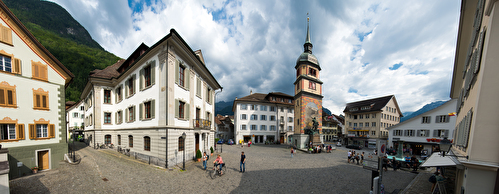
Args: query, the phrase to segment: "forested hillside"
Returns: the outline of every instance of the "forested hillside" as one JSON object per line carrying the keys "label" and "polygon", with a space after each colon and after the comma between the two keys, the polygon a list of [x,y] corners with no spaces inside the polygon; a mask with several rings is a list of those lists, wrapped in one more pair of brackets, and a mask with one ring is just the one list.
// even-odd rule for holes
{"label": "forested hillside", "polygon": [[95,41],[91,37],[87,30],[82,26],[62,7],[52,2],[36,0],[2,0],[37,39],[45,47],[63,64],[76,76],[70,86],[66,90],[66,100],[77,101],[86,83],[89,72],[95,69],[102,69],[115,63],[120,58],[106,51]]}

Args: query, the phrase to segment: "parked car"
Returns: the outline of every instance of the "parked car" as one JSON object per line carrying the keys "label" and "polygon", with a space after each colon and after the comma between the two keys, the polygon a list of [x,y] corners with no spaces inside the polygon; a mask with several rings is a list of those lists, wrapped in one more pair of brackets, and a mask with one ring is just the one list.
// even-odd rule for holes
{"label": "parked car", "polygon": [[342,145],[340,142],[337,142],[336,146],[339,147],[343,146]]}
{"label": "parked car", "polygon": [[222,139],[221,139],[216,143],[218,144],[222,144],[226,142]]}
{"label": "parked car", "polygon": [[233,145],[234,143],[235,142],[231,139],[229,139],[227,143],[229,145]]}
{"label": "parked car", "polygon": [[347,145],[346,148],[354,149],[361,150],[362,148],[363,147],[359,145],[355,145],[351,144],[353,145]]}

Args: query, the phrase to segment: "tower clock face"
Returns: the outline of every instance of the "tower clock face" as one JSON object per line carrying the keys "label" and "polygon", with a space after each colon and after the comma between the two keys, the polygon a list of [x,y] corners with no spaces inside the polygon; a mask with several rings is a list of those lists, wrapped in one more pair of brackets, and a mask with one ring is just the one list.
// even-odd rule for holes
{"label": "tower clock face", "polygon": [[305,128],[312,129],[313,127],[313,121],[311,121],[315,118],[318,122],[321,119],[319,115],[319,110],[318,105],[313,102],[308,102],[305,107]]}

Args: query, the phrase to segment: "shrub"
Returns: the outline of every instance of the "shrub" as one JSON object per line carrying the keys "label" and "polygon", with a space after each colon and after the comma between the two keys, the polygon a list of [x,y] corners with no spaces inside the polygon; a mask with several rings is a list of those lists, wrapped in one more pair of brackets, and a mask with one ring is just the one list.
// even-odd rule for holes
{"label": "shrub", "polygon": [[219,138],[215,138],[215,142],[216,144],[219,140]]}
{"label": "shrub", "polygon": [[196,157],[197,159],[198,157],[198,159],[202,157],[201,151],[199,150],[197,150]]}
{"label": "shrub", "polygon": [[211,153],[215,152],[214,151],[213,147],[210,147],[210,148]]}

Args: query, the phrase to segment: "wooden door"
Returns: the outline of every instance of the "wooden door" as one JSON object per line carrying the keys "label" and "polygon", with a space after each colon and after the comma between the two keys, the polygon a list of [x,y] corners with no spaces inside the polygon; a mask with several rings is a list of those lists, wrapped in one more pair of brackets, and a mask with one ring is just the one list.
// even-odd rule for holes
{"label": "wooden door", "polygon": [[39,151],[38,154],[38,168],[41,170],[49,169],[49,151]]}
{"label": "wooden door", "polygon": [[198,149],[199,151],[199,134],[196,133],[195,136],[195,151],[196,153]]}

